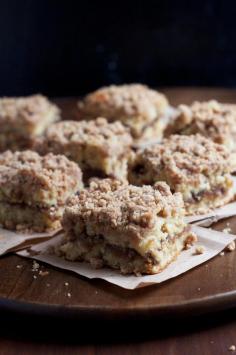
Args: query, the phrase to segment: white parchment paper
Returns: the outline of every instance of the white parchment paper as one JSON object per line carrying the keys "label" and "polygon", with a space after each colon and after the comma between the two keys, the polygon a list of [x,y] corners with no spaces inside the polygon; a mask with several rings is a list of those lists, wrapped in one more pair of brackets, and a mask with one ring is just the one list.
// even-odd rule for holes
{"label": "white parchment paper", "polygon": [[[65,270],[69,270],[90,279],[102,279],[126,289],[132,289],[162,282],[177,276],[203,263],[212,258],[219,253],[231,242],[236,238],[236,235],[228,234],[210,229],[197,226],[192,226],[192,230],[198,235],[198,243],[194,245],[191,249],[186,250],[181,253],[175,262],[171,263],[165,270],[158,274],[154,275],[138,276],[128,275],[122,275],[117,271],[106,268],[102,269],[93,269],[88,263],[76,262],[70,262],[50,253],[49,251],[60,242],[64,235],[61,234],[45,242],[33,246],[29,249],[18,252],[17,254],[21,256],[35,259]],[[201,255],[196,255],[195,250],[198,245],[204,246],[204,251]]]}
{"label": "white parchment paper", "polygon": [[57,234],[58,234],[59,230],[57,230],[52,232],[42,233],[22,233],[11,231],[1,228],[0,229],[0,255],[2,255],[10,251],[13,251],[18,250],[23,247],[29,246],[35,243],[43,241],[41,240],[43,239],[52,237]]}

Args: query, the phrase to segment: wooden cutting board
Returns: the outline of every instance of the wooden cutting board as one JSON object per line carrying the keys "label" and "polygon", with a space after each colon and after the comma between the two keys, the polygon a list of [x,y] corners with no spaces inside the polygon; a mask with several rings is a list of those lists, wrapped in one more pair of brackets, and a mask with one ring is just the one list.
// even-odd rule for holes
{"label": "wooden cutting board", "polygon": [[[236,305],[236,251],[227,252],[222,256],[218,256],[194,269],[176,278],[158,285],[150,286],[135,290],[125,290],[101,280],[88,280],[72,273],[56,269],[46,265],[40,264],[41,275],[32,271],[32,260],[25,259],[14,255],[7,255],[0,258],[0,311],[5,311],[13,313],[35,315],[47,315],[52,317],[97,319],[101,317],[109,319],[130,317],[168,316],[192,315],[229,308]],[[171,104],[190,103],[194,100],[206,100],[215,98],[223,102],[236,102],[236,90],[223,89],[179,88],[161,90],[170,98]],[[77,115],[76,106],[76,99],[55,99],[56,103],[62,108],[64,119],[75,119]],[[224,229],[229,221],[232,232],[236,234],[236,217],[216,223],[214,228],[218,230]]]}

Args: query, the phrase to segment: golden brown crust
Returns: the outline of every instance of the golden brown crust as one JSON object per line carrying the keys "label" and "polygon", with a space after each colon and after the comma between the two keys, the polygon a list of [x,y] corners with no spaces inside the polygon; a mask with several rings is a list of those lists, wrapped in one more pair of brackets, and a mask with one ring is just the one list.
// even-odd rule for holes
{"label": "golden brown crust", "polygon": [[141,84],[130,84],[128,85],[123,85],[117,86],[113,85],[101,88],[87,95],[84,100],[80,101],[78,104],[79,110],[82,118],[94,118],[100,116],[106,117],[110,121],[119,120],[129,127],[130,127],[132,135],[136,138],[140,137],[149,124],[154,123],[159,118],[163,116],[168,106],[168,100],[164,95]]}
{"label": "golden brown crust", "polygon": [[191,106],[183,105],[178,106],[178,112],[176,117],[169,125],[166,130],[166,137],[173,133],[184,134],[194,134],[199,133],[211,139],[217,143],[224,144],[230,148],[235,150],[236,132],[236,105],[230,104],[222,104],[214,100],[206,102],[194,102]]}
{"label": "golden brown crust", "polygon": [[76,164],[70,161],[64,156],[49,154],[43,157],[41,157],[38,153],[31,151],[15,152],[7,151],[4,153],[0,154],[0,200],[15,203],[23,203],[41,205],[51,205],[64,204],[67,197],[70,196],[71,192],[76,192],[82,185],[82,176],[81,171]]}
{"label": "golden brown crust", "polygon": [[89,121],[64,121],[51,125],[47,130],[44,136],[38,141],[34,148],[42,154],[49,152],[56,154],[63,154],[69,158],[79,164],[84,174],[84,178],[86,179],[92,176],[110,176],[125,180],[127,175],[127,163],[131,150],[132,138],[129,132],[128,128],[124,127],[121,122],[108,123],[106,119],[102,118],[98,118],[95,120]]}
{"label": "golden brown crust", "polygon": [[88,190],[84,190],[77,196],[73,196],[68,203],[63,218],[63,225],[66,230],[70,230],[73,225],[79,221],[81,230],[85,225],[96,226],[101,226],[115,230],[119,233],[129,233],[142,239],[143,235],[142,231],[154,228],[154,221],[157,215],[164,217],[178,215],[182,217],[184,213],[183,206],[183,202],[181,194],[172,194],[167,184],[163,182],[157,183],[154,187],[148,186],[138,187],[119,182],[111,179],[106,179],[99,181],[94,181]]}
{"label": "golden brown crust", "polygon": [[[187,183],[194,183],[194,181],[198,181],[199,175],[203,174],[206,176],[210,176],[216,173],[219,174],[224,174],[231,173],[235,168],[234,162],[230,159],[230,155],[227,149],[223,146],[215,143],[198,134],[190,136],[173,135],[166,139],[164,139],[162,143],[153,145],[137,153],[133,161],[130,165],[130,170],[129,175],[132,184],[132,175],[139,174],[138,168],[148,170],[150,174],[154,179],[156,175],[163,173],[171,180],[173,184]],[[150,181],[146,183],[152,183]]]}
{"label": "golden brown crust", "polygon": [[60,110],[45,97],[41,95],[33,95],[33,96],[17,98],[4,98],[0,99],[0,122],[1,132],[6,131],[11,131],[15,127],[24,128],[26,132],[25,133],[27,136],[27,133],[31,133],[32,128],[39,124],[42,120],[49,110],[53,110],[55,116],[55,120],[58,119],[59,114]]}
{"label": "golden brown crust", "polygon": [[120,122],[108,123],[106,119],[100,117],[92,121],[64,121],[56,123],[50,126],[45,133],[42,145],[42,150],[47,151],[50,149],[53,151],[58,150],[62,153],[64,148],[70,144],[76,144],[79,146],[89,145],[94,146],[103,151],[104,154],[113,154],[117,155],[121,150],[124,151],[127,147],[131,146],[132,140],[127,128],[124,127]]}

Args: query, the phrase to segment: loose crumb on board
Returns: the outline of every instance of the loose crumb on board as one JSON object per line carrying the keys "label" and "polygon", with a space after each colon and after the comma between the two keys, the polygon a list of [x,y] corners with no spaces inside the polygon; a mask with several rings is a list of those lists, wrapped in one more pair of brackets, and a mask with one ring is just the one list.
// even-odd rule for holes
{"label": "loose crumb on board", "polygon": [[46,283],[46,286],[49,287],[50,287],[50,283]]}
{"label": "loose crumb on board", "polygon": [[34,272],[38,271],[40,266],[39,263],[38,263],[34,260],[33,259],[32,270]]}
{"label": "loose crumb on board", "polygon": [[70,285],[68,284],[70,283],[66,282],[63,284],[67,287]]}
{"label": "loose crumb on board", "polygon": [[71,293],[69,291],[67,294],[68,299],[69,298],[71,298]]}
{"label": "loose crumb on board", "polygon": [[234,352],[236,350],[236,346],[235,345],[231,345],[228,349],[229,351]]}
{"label": "loose crumb on board", "polygon": [[39,273],[39,275],[43,277],[48,275],[50,273],[48,271],[44,271],[40,270]]}
{"label": "loose crumb on board", "polygon": [[35,275],[32,276],[34,277],[32,278],[37,279],[37,276]]}
{"label": "loose crumb on board", "polygon": [[18,269],[20,269],[24,266],[22,265],[16,265],[17,270]]}
{"label": "loose crumb on board", "polygon": [[218,255],[223,256],[224,256],[224,251],[223,251]]}
{"label": "loose crumb on board", "polygon": [[233,240],[226,248],[227,251],[234,251],[235,249],[235,243]]}

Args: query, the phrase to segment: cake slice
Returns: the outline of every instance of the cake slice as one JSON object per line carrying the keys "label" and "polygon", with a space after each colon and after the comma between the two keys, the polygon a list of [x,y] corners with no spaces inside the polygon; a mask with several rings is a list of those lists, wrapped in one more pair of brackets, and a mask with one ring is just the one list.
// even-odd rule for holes
{"label": "cake slice", "polygon": [[80,168],[74,163],[70,161],[64,156],[49,154],[43,157],[32,151],[15,152],[7,151],[0,155],[0,223],[4,228],[22,230],[31,229],[35,231],[43,231],[60,227],[60,222],[66,201],[72,195],[82,188],[82,174]]}
{"label": "cake slice", "polygon": [[90,121],[63,121],[53,124],[47,129],[43,138],[39,140],[35,149],[42,154],[52,152],[55,154],[63,154],[78,164],[83,171],[85,179],[94,176],[106,177],[108,176],[117,178],[123,180],[127,178],[127,164],[131,148],[132,139],[127,128],[117,121],[109,124],[105,118],[97,118],[96,120]]}
{"label": "cake slice", "polygon": [[47,126],[59,119],[60,112],[57,106],[53,104],[45,97],[41,95],[33,95],[33,96],[14,98],[0,98],[0,153],[8,149],[15,150],[21,150],[30,148],[35,138],[36,137],[43,133]]}
{"label": "cake slice", "polygon": [[152,185],[159,181],[165,181],[170,187],[172,192],[181,192],[183,197],[187,214],[205,213],[212,209],[225,204],[231,200],[234,196],[233,183],[230,173],[235,170],[236,164],[235,156],[228,151],[224,146],[215,143],[200,135],[183,136],[179,135],[172,135],[169,139],[164,139],[162,143],[153,145],[143,150],[138,151],[130,162],[128,172],[128,179],[131,184],[140,186],[145,184]]}
{"label": "cake slice", "polygon": [[181,105],[178,108],[174,119],[170,120],[165,132],[166,138],[172,134],[190,135],[198,133],[210,139],[216,143],[222,144],[232,151],[236,151],[236,104],[223,104],[213,100],[205,102],[194,102],[191,106]]}
{"label": "cake slice", "polygon": [[167,99],[164,95],[144,85],[138,84],[130,84],[117,86],[113,85],[101,88],[89,94],[82,100],[78,104],[80,115],[83,119],[93,119],[100,116],[105,117],[111,122],[117,120],[121,121],[125,125],[129,127],[135,143],[143,143],[153,139],[157,140],[162,138],[163,132],[166,126],[171,109]]}
{"label": "cake slice", "polygon": [[154,274],[159,272],[175,259],[180,252],[194,242],[195,238],[184,221],[184,209],[181,194],[172,194],[167,184],[162,182],[152,186],[137,187],[109,179],[91,181],[90,188],[71,198],[64,212],[62,224],[65,231],[65,239],[57,251],[62,256],[69,260],[78,261],[87,261],[94,267],[99,268],[105,266],[120,270],[124,274]]}

